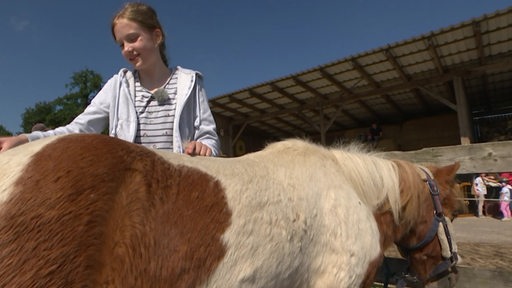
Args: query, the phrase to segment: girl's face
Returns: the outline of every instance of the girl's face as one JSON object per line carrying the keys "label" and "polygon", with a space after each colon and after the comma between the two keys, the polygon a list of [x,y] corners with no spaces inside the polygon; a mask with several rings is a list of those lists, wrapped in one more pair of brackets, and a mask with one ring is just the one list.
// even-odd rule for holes
{"label": "girl's face", "polygon": [[125,19],[119,19],[114,28],[114,33],[116,41],[121,48],[121,53],[126,60],[133,65],[134,69],[141,71],[150,67],[156,67],[157,61],[162,61],[159,50],[159,44],[162,38],[161,31],[157,29],[152,32],[145,29],[136,23]]}

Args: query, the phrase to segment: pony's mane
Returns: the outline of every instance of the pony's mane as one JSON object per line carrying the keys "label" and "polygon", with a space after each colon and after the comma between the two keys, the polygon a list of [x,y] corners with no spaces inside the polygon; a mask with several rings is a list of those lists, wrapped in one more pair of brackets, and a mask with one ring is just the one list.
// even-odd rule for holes
{"label": "pony's mane", "polygon": [[338,160],[345,176],[352,184],[359,195],[360,199],[374,211],[391,210],[395,220],[398,224],[402,203],[400,196],[400,179],[397,165],[393,161],[379,157],[374,152],[368,151],[368,148],[362,144],[356,143],[343,143],[336,146],[331,147],[330,150]]}
{"label": "pony's mane", "polygon": [[402,223],[406,229],[410,229],[418,219],[421,219],[421,214],[425,207],[430,207],[432,206],[427,204],[432,202],[426,181],[426,173],[428,173],[432,179],[434,177],[430,169],[424,166],[417,165],[407,161],[401,160],[393,160],[398,169],[400,177],[400,187],[401,195],[400,200],[402,204]]}
{"label": "pony's mane", "polygon": [[420,214],[424,209],[425,201],[430,201],[425,181],[427,172],[434,179],[432,172],[433,167],[424,167],[408,161],[387,159],[383,154],[368,149],[367,145],[355,142],[339,143],[334,146],[327,148],[304,139],[289,139],[269,144],[264,150],[275,156],[276,152],[281,160],[285,157],[301,159],[305,157],[313,157],[318,161],[325,163],[325,167],[330,167],[326,164],[330,162],[337,166],[344,181],[349,181],[361,200],[375,213],[391,211],[396,224],[401,224],[405,228],[410,228],[420,218]]}
{"label": "pony's mane", "polygon": [[331,148],[331,150],[338,159],[343,168],[345,176],[351,180],[362,201],[364,202],[375,211],[382,212],[389,210],[392,211],[396,223],[401,222],[408,230],[420,216],[420,212],[423,211],[423,207],[428,199],[430,194],[425,191],[427,187],[425,183],[427,173],[434,179],[430,168],[418,165],[408,161],[387,159],[375,152],[368,150],[367,146],[357,143],[350,143]]}
{"label": "pony's mane", "polygon": [[392,211],[394,219],[398,223],[400,216],[402,203],[400,190],[401,186],[398,167],[394,161],[377,156],[376,153],[369,151],[366,145],[355,143],[341,143],[335,146],[328,148],[303,139],[289,139],[283,141],[272,143],[263,150],[265,151],[278,154],[281,159],[284,157],[313,157],[318,161],[325,163],[325,167],[330,167],[326,164],[330,162],[338,168],[340,173],[340,177],[349,182],[356,192],[361,200],[374,212],[388,210]]}

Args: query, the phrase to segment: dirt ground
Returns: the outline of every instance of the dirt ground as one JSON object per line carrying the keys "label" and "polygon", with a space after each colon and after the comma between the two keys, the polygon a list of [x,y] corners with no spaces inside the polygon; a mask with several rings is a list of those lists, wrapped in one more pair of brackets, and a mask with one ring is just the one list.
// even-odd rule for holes
{"label": "dirt ground", "polygon": [[463,260],[457,266],[480,268],[491,270],[512,271],[512,221],[501,221],[498,219],[489,217],[483,218],[479,218],[472,216],[467,217],[459,217],[453,222],[459,254]]}
{"label": "dirt ground", "polygon": [[[508,271],[512,272],[512,221],[501,221],[498,219],[489,217],[479,218],[472,216],[463,216],[457,218],[453,223],[455,238],[458,248],[458,253],[461,259],[458,264],[459,267],[463,267],[479,269],[503,271]],[[400,254],[394,249],[387,250],[385,255],[396,257]]]}

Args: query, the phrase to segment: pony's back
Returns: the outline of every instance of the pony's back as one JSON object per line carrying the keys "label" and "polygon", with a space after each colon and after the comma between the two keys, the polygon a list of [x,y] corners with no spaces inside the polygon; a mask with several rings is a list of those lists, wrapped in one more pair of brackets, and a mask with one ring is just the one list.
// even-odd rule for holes
{"label": "pony's back", "polygon": [[65,137],[33,142],[0,155],[0,163],[13,170],[6,177],[0,176],[0,182],[3,200],[0,216],[0,286],[8,287],[49,286],[66,286],[167,287],[171,283],[177,287],[356,287],[360,285],[368,270],[380,253],[378,230],[372,212],[363,204],[351,183],[344,176],[338,160],[326,149],[301,141],[286,141],[272,145],[263,151],[238,158],[226,159],[188,156],[150,150],[144,147],[102,135],[71,135]]}

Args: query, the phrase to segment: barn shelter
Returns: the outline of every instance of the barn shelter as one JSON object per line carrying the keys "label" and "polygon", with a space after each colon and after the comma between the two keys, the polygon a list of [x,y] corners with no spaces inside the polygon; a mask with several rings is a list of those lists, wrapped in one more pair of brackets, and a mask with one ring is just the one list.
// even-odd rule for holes
{"label": "barn shelter", "polygon": [[512,139],[512,94],[512,7],[504,9],[415,37],[354,55],[300,72],[249,87],[210,99],[210,105],[217,123],[223,151],[227,156],[235,156],[260,149],[268,142],[293,137],[303,137],[328,145],[336,141],[356,139],[366,133],[371,122],[378,122],[383,127],[384,136],[378,148],[385,151],[397,150],[406,151],[429,147],[475,143]]}

